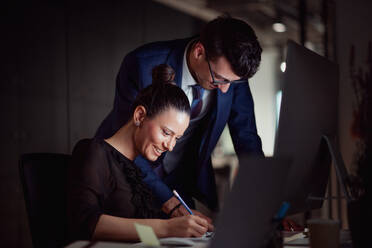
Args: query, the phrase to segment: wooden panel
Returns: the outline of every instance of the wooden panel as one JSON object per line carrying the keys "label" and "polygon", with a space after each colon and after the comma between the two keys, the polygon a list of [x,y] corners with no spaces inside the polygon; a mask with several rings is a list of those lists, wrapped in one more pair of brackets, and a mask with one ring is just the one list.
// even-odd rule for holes
{"label": "wooden panel", "polygon": [[1,134],[1,191],[2,199],[1,204],[2,214],[1,218],[6,225],[2,225],[1,232],[2,246],[7,247],[31,247],[31,242],[24,204],[23,195],[20,185],[18,169],[18,159],[20,154],[28,152],[66,151],[67,129],[66,115],[65,80],[65,60],[64,23],[63,6],[57,4],[41,5],[26,3],[22,4],[18,2],[8,8],[7,24],[4,35],[6,44],[2,67],[6,67],[5,81],[2,82],[0,102],[2,115]]}
{"label": "wooden panel", "polygon": [[140,43],[142,35],[141,26],[142,28],[141,1],[132,2],[122,1],[90,1],[89,6],[76,3],[70,7],[68,40],[69,46],[69,70],[71,125],[71,148],[79,139],[93,136],[99,125],[111,109],[114,98],[115,81],[116,75],[125,54],[131,49]]}
{"label": "wooden panel", "polygon": [[147,1],[144,10],[145,11],[144,18],[144,42],[149,42],[153,41],[166,40],[176,39],[190,37],[198,34],[200,30],[203,26],[204,22],[196,19],[186,14],[157,3],[151,1]]}

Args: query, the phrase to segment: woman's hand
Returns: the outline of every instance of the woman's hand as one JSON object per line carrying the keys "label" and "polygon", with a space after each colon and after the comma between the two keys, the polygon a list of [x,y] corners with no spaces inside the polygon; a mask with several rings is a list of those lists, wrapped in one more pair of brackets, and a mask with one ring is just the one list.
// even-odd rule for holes
{"label": "woman's hand", "polygon": [[[189,213],[183,205],[177,206],[181,203],[179,201],[176,197],[173,196],[173,197],[169,199],[166,203],[163,204],[162,208],[163,212],[167,213],[168,214],[171,212],[172,212],[170,217],[173,218],[178,217],[185,216],[189,215]],[[212,223],[212,220],[208,217],[196,210],[192,209],[193,214],[200,217],[208,222],[208,231],[214,231],[214,227]],[[171,211],[174,207],[179,206],[175,209],[176,210]]]}
{"label": "woman's hand", "polygon": [[208,223],[208,231],[210,232],[214,231],[214,227],[212,223],[212,219],[208,217],[200,212],[196,210],[192,210],[193,214],[202,218],[203,219],[205,219]]}
{"label": "woman's hand", "polygon": [[177,217],[167,220],[167,236],[172,237],[200,237],[206,233],[208,229],[208,223],[206,220],[195,215],[186,215],[188,216]]}
{"label": "woman's hand", "polygon": [[[212,223],[212,219],[208,217],[200,212],[196,210],[192,209],[193,214],[207,221],[208,225],[208,231],[214,231],[214,227]],[[180,206],[175,212],[174,210],[174,215],[172,215],[172,219],[173,218],[177,216],[177,217],[190,215],[188,211],[182,206]]]}

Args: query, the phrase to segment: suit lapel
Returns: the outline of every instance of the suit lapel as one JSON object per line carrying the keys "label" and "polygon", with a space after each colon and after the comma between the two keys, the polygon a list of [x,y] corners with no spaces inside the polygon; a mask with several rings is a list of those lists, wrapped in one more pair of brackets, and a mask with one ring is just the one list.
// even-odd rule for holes
{"label": "suit lapel", "polygon": [[209,121],[208,128],[205,130],[210,130],[209,132],[207,131],[204,135],[199,152],[201,158],[201,165],[205,163],[213,149],[212,144],[216,138],[216,134],[219,129],[223,129],[225,124],[228,117],[229,112],[226,108],[229,106],[228,101],[230,98],[231,92],[223,93],[217,89],[216,95],[215,106],[212,110],[211,117]]}

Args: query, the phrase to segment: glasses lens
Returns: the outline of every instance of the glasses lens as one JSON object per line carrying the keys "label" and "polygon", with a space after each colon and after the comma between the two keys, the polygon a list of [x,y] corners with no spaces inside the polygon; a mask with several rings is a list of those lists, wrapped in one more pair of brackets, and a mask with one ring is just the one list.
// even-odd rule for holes
{"label": "glasses lens", "polygon": [[232,81],[225,80],[225,81],[216,80],[215,77],[214,72],[213,72],[209,61],[206,57],[206,61],[207,61],[210,73],[214,85],[221,85],[233,83],[244,83],[248,81],[243,79]]}
{"label": "glasses lens", "polygon": [[231,84],[229,83],[234,84],[243,83],[247,83],[247,80],[243,80],[227,81],[220,81],[214,80],[213,84],[216,85]]}
{"label": "glasses lens", "polygon": [[213,84],[216,85],[222,85],[232,83],[229,81],[218,81],[214,80]]}
{"label": "glasses lens", "polygon": [[233,83],[237,83],[235,84],[240,83],[247,83],[248,81],[249,80],[240,79],[242,80],[237,80],[230,82]]}

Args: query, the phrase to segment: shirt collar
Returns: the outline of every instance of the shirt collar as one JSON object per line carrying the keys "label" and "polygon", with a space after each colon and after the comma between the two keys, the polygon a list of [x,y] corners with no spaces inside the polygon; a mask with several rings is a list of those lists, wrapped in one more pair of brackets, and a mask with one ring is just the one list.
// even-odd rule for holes
{"label": "shirt collar", "polygon": [[191,73],[187,64],[187,51],[190,45],[194,43],[195,39],[193,40],[191,40],[187,45],[184,52],[183,61],[182,81],[182,88],[185,88],[197,84]]}

